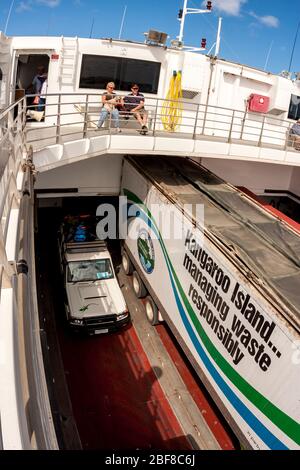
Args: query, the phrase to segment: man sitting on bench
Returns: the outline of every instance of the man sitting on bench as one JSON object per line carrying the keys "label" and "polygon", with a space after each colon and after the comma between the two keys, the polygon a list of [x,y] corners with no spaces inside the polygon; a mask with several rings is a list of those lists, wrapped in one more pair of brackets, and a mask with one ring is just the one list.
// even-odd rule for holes
{"label": "man sitting on bench", "polygon": [[131,93],[124,97],[124,107],[126,112],[133,114],[141,126],[140,133],[145,134],[148,132],[147,124],[148,114],[144,107],[145,100],[143,94],[139,93],[139,86],[134,83],[131,87]]}

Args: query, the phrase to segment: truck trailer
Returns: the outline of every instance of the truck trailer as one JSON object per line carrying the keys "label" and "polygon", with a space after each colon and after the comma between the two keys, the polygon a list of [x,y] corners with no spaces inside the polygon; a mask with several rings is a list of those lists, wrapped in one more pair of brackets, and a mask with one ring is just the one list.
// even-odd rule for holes
{"label": "truck trailer", "polygon": [[220,179],[197,163],[187,158],[145,157],[126,157],[124,162],[121,192],[127,199],[127,232],[122,249],[122,264],[126,274],[132,275],[133,288],[138,297],[144,298],[145,312],[149,321],[154,325],[162,318],[168,324],[184,352],[240,441],[243,448],[256,449],[300,449],[300,379],[299,323],[300,301],[300,234],[240,191]]}

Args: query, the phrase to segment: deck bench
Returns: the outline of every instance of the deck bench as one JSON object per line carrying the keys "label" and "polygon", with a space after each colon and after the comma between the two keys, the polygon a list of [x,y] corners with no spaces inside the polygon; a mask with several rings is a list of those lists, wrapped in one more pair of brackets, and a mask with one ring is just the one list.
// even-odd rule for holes
{"label": "deck bench", "polygon": [[[86,114],[86,105],[74,104],[74,107],[78,113],[83,116],[83,118],[87,117],[87,127],[90,128],[97,129],[97,124],[102,107],[101,105],[88,105],[88,109]],[[136,119],[133,115],[125,111],[119,111],[120,128],[126,129],[140,129],[140,125]],[[148,110],[148,124],[147,126],[150,131],[152,127],[153,117],[152,110]]]}

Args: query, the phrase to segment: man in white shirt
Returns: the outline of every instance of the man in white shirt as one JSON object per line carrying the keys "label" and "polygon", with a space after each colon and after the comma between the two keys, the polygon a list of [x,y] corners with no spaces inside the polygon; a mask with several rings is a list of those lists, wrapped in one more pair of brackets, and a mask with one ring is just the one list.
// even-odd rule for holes
{"label": "man in white shirt", "polygon": [[39,103],[37,107],[37,111],[43,111],[45,110],[45,106],[46,98],[45,96],[47,93],[48,80],[46,78],[42,85],[40,92]]}

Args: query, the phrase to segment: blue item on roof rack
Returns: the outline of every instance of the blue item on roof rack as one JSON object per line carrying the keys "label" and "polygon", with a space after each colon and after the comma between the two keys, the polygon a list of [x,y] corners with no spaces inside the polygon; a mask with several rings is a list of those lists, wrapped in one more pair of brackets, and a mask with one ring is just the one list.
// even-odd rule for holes
{"label": "blue item on roof rack", "polygon": [[79,242],[86,241],[87,239],[87,228],[85,225],[81,224],[76,228],[74,236],[74,240],[75,242]]}

